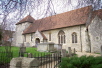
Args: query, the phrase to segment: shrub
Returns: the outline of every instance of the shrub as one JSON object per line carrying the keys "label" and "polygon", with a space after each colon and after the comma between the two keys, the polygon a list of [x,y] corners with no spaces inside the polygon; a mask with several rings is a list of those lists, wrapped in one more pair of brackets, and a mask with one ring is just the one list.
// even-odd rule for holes
{"label": "shrub", "polygon": [[76,56],[72,57],[68,57],[70,58],[66,57],[62,58],[62,62],[60,64],[60,68],[102,68],[102,57],[98,57],[88,56],[89,57],[85,56],[83,56],[79,57]]}

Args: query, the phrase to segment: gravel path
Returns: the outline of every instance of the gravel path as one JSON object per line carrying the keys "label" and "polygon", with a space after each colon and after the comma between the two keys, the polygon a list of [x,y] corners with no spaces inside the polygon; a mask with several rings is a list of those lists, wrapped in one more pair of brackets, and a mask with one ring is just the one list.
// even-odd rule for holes
{"label": "gravel path", "polygon": [[78,57],[85,55],[88,56],[92,56],[96,57],[97,56],[102,56],[99,54],[91,53],[81,52],[77,52],[75,53],[79,56]]}

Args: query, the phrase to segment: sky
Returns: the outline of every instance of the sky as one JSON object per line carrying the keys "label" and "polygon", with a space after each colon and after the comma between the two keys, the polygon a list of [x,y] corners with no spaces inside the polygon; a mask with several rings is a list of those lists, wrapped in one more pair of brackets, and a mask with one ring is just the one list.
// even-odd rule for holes
{"label": "sky", "polygon": [[[8,20],[6,21],[8,25],[7,28],[8,26],[7,30],[8,29],[11,27],[14,27],[11,29],[15,30],[15,23],[16,23],[23,18],[30,14],[33,18],[37,20],[38,19],[44,18],[49,16],[62,13],[73,10],[79,8],[84,7],[92,4],[89,2],[88,1],[90,0],[51,0],[53,1],[47,0],[38,0],[40,1],[33,0],[29,0],[33,2],[30,2],[30,5],[33,5],[31,6],[30,7],[28,2],[27,6],[26,11],[24,11],[20,14],[20,11],[18,10],[14,10],[16,11],[10,13],[6,19]],[[2,22],[2,17],[4,16],[0,15],[0,22],[1,20]],[[0,14],[2,13],[3,9],[1,11],[0,9]],[[3,1],[8,1],[6,0],[2,0]],[[95,0],[93,1],[97,1],[99,0]],[[101,0],[101,4],[102,2],[102,0]],[[0,5],[1,3],[1,2],[0,0]],[[80,4],[80,5],[77,4],[81,3]],[[16,8],[18,9],[20,7]],[[48,3],[49,1],[49,5]],[[12,4],[14,4],[13,2]],[[19,14],[17,14],[18,12]],[[1,9],[1,6],[0,8]],[[23,10],[23,7],[22,8]]]}

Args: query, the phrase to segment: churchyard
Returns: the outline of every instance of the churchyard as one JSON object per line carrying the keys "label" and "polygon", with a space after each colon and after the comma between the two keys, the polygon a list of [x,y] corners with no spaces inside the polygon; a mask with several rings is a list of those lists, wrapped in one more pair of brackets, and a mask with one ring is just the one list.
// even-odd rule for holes
{"label": "churchyard", "polygon": [[[16,67],[14,68],[20,67],[22,68],[26,66],[28,68],[32,68],[32,65],[35,68],[50,68],[48,67],[53,68],[70,68],[68,67],[73,68],[77,67],[80,68],[78,67],[83,68],[101,68],[102,66],[102,58],[100,54],[96,54],[98,55],[94,57],[95,54],[89,53],[91,54],[85,53],[87,54],[83,53],[82,55],[81,51],[79,55],[78,51],[77,53],[75,49],[72,50],[71,47],[68,47],[68,50],[62,49],[59,51],[58,49],[57,51],[53,50],[53,46],[51,46],[51,49],[47,48],[51,51],[46,51],[46,47],[44,51],[44,48],[40,50],[40,49],[42,47],[40,46],[39,45],[40,48],[32,47],[17,47],[13,46],[11,47],[11,51],[8,51],[8,53],[4,46],[1,46],[0,49],[0,68],[11,68]],[[20,64],[17,62],[20,62],[21,66],[17,64]]]}

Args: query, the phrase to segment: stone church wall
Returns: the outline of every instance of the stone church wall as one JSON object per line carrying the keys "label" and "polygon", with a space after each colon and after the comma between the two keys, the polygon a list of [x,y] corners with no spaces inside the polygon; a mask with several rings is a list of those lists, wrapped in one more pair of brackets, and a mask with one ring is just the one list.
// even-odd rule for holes
{"label": "stone church wall", "polygon": [[[67,47],[72,47],[73,50],[74,48],[78,51],[82,51],[80,50],[85,51],[86,51],[86,47],[85,32],[86,28],[85,25],[78,25],[80,26],[75,26],[63,28],[51,30],[41,32],[46,36],[46,37],[48,40],[46,41],[51,42],[55,42],[53,43],[58,44],[58,34],[60,30],[63,30],[65,34],[66,38],[65,41],[66,39],[66,43],[62,45],[62,48],[67,50],[69,48]],[[31,38],[31,34],[27,34],[25,35],[26,37],[26,41],[24,41],[25,37],[24,39],[24,35],[22,35],[24,29],[27,28],[28,24],[30,25],[30,23],[25,23],[17,25],[16,34],[16,45],[19,46],[21,42],[22,44],[23,42],[28,44],[29,42],[29,46],[35,46],[35,39],[38,38],[34,35],[37,33],[32,33],[32,41]],[[77,33],[77,41],[79,42],[75,43],[72,43],[72,34],[73,32]],[[49,41],[49,37],[49,33],[51,33],[51,41]],[[42,42],[42,37],[40,37],[41,39],[40,41]]]}
{"label": "stone church wall", "polygon": [[[62,30],[65,32],[66,39],[66,43],[62,45],[63,50],[64,49],[68,49],[68,47],[76,48],[77,51],[81,51],[81,45],[82,47],[82,51],[85,51],[86,48],[85,47],[86,43],[84,42],[86,42],[85,37],[85,25],[80,25],[82,26],[75,26],[66,28],[56,29],[57,30],[44,31],[43,34],[48,38],[48,42],[53,42],[57,44],[58,44],[58,33],[61,29]],[[75,32],[77,33],[77,37],[78,43],[72,43],[72,33]],[[51,33],[51,41],[49,41],[49,33]]]}
{"label": "stone church wall", "polygon": [[26,22],[21,24],[16,25],[16,46],[18,46],[22,43],[24,42],[24,35],[22,35],[22,34],[25,28],[26,29],[31,23]]}
{"label": "stone church wall", "polygon": [[89,32],[91,44],[91,52],[94,52],[99,53],[100,51],[100,47],[102,44],[102,20],[96,16],[92,21],[90,25],[89,26]]}

